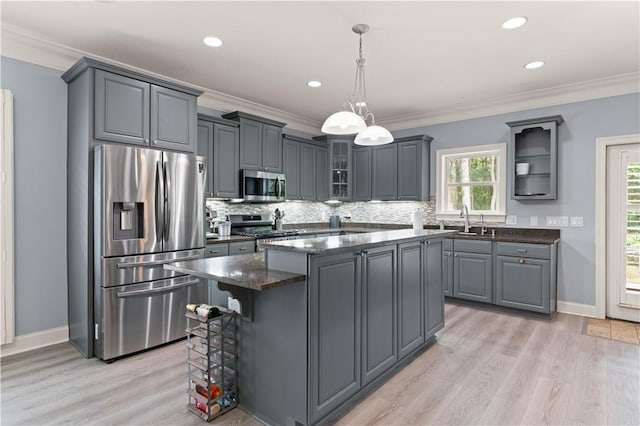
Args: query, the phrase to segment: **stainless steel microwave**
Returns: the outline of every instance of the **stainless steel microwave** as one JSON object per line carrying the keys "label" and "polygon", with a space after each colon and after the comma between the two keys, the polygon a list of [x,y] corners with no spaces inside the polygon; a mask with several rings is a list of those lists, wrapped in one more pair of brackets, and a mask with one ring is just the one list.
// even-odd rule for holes
{"label": "stainless steel microwave", "polygon": [[245,201],[262,202],[274,202],[285,201],[285,196],[286,180],[284,174],[249,170],[243,170],[242,175],[242,188],[243,198]]}

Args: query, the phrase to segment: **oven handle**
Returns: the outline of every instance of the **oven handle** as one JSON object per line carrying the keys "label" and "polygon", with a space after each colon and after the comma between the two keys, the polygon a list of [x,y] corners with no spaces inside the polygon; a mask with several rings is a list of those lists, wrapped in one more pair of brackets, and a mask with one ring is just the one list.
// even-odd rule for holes
{"label": "oven handle", "polygon": [[201,255],[192,256],[170,259],[166,259],[149,261],[131,262],[127,262],[119,263],[115,266],[118,268],[126,268],[141,267],[162,265],[174,262],[183,261],[193,260],[198,259],[202,257]]}
{"label": "oven handle", "polygon": [[119,298],[122,298],[138,296],[168,292],[174,291],[174,290],[199,284],[201,280],[191,280],[186,282],[179,284],[167,286],[159,288],[141,290],[137,290],[120,292],[116,292],[116,296]]}

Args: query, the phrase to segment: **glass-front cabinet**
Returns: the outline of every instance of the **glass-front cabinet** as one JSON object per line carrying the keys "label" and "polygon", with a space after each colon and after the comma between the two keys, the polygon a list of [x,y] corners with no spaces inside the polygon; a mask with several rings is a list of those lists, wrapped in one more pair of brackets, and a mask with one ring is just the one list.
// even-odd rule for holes
{"label": "glass-front cabinet", "polygon": [[557,199],[557,127],[565,121],[561,115],[505,123],[511,127],[510,165],[510,177],[512,199],[520,200],[531,199]]}
{"label": "glass-front cabinet", "polygon": [[352,149],[353,137],[347,136],[319,136],[312,139],[319,141],[326,142],[329,150],[329,199],[347,201],[352,199],[352,184],[353,180],[352,173]]}

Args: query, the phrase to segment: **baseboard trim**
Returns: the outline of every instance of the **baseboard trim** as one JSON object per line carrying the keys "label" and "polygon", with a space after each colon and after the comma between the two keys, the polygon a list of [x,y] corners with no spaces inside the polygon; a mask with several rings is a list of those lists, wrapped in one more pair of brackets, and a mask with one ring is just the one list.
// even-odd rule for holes
{"label": "baseboard trim", "polygon": [[588,317],[597,318],[596,310],[596,306],[592,305],[588,305],[570,302],[558,301],[557,304],[557,312]]}
{"label": "baseboard trim", "polygon": [[14,337],[14,342],[0,346],[0,358],[29,351],[59,343],[66,342],[69,340],[69,331],[68,326],[63,326],[46,330],[18,336]]}

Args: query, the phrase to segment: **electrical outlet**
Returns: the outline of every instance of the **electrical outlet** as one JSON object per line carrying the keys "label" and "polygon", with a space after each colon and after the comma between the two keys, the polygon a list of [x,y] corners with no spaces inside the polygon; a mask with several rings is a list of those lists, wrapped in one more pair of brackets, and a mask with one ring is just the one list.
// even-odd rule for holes
{"label": "electrical outlet", "polygon": [[571,217],[570,220],[570,226],[575,227],[582,227],[583,225],[583,217],[579,216],[577,217]]}
{"label": "electrical outlet", "polygon": [[559,226],[563,226],[564,227],[569,226],[569,217],[567,216],[561,216],[557,218]]}
{"label": "electrical outlet", "polygon": [[228,308],[238,313],[239,314],[241,314],[241,306],[239,300],[236,299],[232,297],[228,297]]}
{"label": "electrical outlet", "polygon": [[555,217],[550,216],[546,217],[546,225],[549,226],[555,226],[557,223],[557,218]]}
{"label": "electrical outlet", "polygon": [[506,224],[509,225],[516,225],[517,223],[517,216],[513,215],[507,215],[506,220]]}
{"label": "electrical outlet", "polygon": [[530,219],[530,225],[533,226],[537,226],[538,224],[538,216],[531,216]]}

